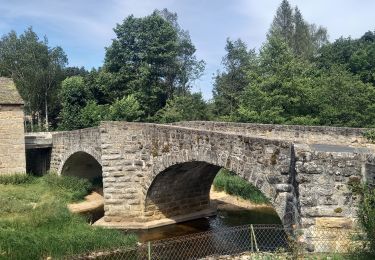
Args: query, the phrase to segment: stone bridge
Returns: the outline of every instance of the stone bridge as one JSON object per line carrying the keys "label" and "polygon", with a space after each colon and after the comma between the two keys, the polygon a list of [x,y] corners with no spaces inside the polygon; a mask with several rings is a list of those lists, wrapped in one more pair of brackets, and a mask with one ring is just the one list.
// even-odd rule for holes
{"label": "stone bridge", "polygon": [[[285,226],[296,225],[305,228],[317,226],[324,227],[351,227],[356,216],[356,205],[359,198],[349,189],[352,184],[358,182],[374,182],[375,171],[374,146],[367,143],[363,136],[364,129],[324,127],[290,126],[210,122],[183,122],[167,125],[119,122],[102,122],[98,127],[66,132],[51,133],[50,139],[52,146],[50,164],[51,169],[62,175],[73,175],[90,179],[103,178],[105,216],[97,224],[111,227],[130,228],[149,228],[215,214],[215,209],[210,202],[209,192],[213,179],[220,168],[227,168],[258,188],[268,197]],[[29,134],[25,139],[29,149],[37,149],[36,145],[38,137]]]}

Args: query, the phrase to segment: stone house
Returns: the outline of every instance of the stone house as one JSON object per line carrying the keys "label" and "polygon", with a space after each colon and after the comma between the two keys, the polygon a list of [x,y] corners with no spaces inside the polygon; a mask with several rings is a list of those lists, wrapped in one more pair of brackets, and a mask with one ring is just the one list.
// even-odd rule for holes
{"label": "stone house", "polygon": [[22,173],[26,172],[25,146],[24,129],[24,116],[23,107],[24,103],[16,88],[16,87],[12,79],[3,77],[0,77],[0,174],[18,173]]}

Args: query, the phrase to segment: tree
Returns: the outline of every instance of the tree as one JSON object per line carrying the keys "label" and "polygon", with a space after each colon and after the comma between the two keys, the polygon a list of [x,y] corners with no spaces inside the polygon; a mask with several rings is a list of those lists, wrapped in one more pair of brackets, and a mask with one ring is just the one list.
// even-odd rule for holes
{"label": "tree", "polygon": [[88,87],[93,96],[95,101],[99,104],[111,104],[118,98],[123,96],[123,91],[118,85],[118,81],[115,74],[108,72],[103,69],[99,68],[100,69],[93,69],[84,77],[85,83]]}
{"label": "tree", "polygon": [[61,122],[60,120],[59,128],[62,130],[70,130],[82,128],[89,126],[83,123],[81,116],[81,109],[87,106],[90,100],[92,100],[92,96],[89,90],[85,84],[84,79],[80,76],[74,76],[64,80],[62,83],[62,87],[60,92],[59,97],[61,101],[62,108],[60,114]]}
{"label": "tree", "polygon": [[141,110],[140,105],[136,98],[135,99],[134,95],[129,95],[129,96],[118,99],[110,106],[109,111],[109,116],[110,120],[119,121],[128,121],[130,122],[135,121],[139,121],[142,115],[143,115],[143,111]]}
{"label": "tree", "polygon": [[111,46],[106,49],[106,53],[104,66],[104,70],[114,75],[116,82],[116,86],[117,92],[124,96],[134,94],[144,111],[146,116],[150,117],[165,105],[168,98],[172,97],[176,93],[183,92],[189,89],[189,81],[195,79],[203,69],[201,61],[197,61],[194,55],[195,49],[191,42],[190,38],[186,32],[179,29],[177,22],[177,16],[166,11],[162,15],[159,11],[155,11],[151,15],[141,18],[136,18],[132,16],[127,17],[122,24],[118,24],[115,29],[116,37],[112,42]]}
{"label": "tree", "polygon": [[224,57],[222,61],[225,71],[216,75],[214,84],[213,95],[215,103],[215,114],[222,116],[230,116],[235,112],[238,106],[240,96],[246,85],[249,84],[250,78],[249,73],[253,72],[254,73],[256,69],[257,58],[254,50],[248,50],[246,44],[241,40],[232,41],[228,39],[225,49],[227,53]]}
{"label": "tree", "polygon": [[308,23],[304,20],[300,11],[296,6],[294,13],[294,27],[295,25],[293,36],[293,48],[296,54],[301,56],[305,56],[305,58],[311,57],[313,54],[313,42],[311,38],[312,36],[310,33],[310,29]]}
{"label": "tree", "polygon": [[278,6],[277,12],[275,16],[269,31],[269,36],[282,38],[288,45],[289,46],[293,46],[294,44],[293,40],[294,30],[294,23],[293,10],[288,1],[287,0],[283,0],[279,7]]}
{"label": "tree", "polygon": [[328,42],[327,30],[323,27],[308,23],[304,19],[297,6],[294,11],[287,0],[283,0],[279,7],[269,30],[268,39],[275,38],[279,38],[283,40],[296,55],[309,59],[317,55],[319,48]]}
{"label": "tree", "polygon": [[86,106],[80,109],[77,116],[80,120],[80,127],[84,128],[89,127],[98,126],[101,121],[109,120],[108,119],[109,109],[109,105],[98,105],[95,101],[91,100],[89,100],[86,105]]}
{"label": "tree", "polygon": [[240,105],[237,114],[237,120],[247,122],[272,123],[296,123],[312,124],[316,123],[314,119],[311,115],[312,109],[309,98],[309,88],[311,84],[310,74],[312,70],[310,65],[305,61],[293,55],[291,50],[284,41],[279,38],[273,37],[262,47],[259,58],[259,65],[258,72],[253,79],[246,87],[240,98]]}
{"label": "tree", "polygon": [[54,99],[55,101],[60,84],[63,78],[63,69],[67,62],[67,58],[63,50],[59,47],[49,48],[46,36],[42,42],[31,27],[18,37],[14,30],[0,40],[0,73],[4,76],[11,76],[13,79],[21,95],[25,102],[25,108],[27,113],[32,115],[32,117],[38,121],[38,124],[41,128],[43,113],[45,114],[44,122],[48,130],[49,120],[49,111],[53,111],[54,107],[49,105],[50,103],[55,104]]}
{"label": "tree", "polygon": [[355,75],[358,75],[364,83],[370,83],[375,87],[375,37],[373,32],[369,31],[360,38],[359,39],[345,38],[341,37],[332,43],[324,46],[319,50],[319,55],[316,60],[320,67],[325,69],[339,65],[344,67]]}
{"label": "tree", "polygon": [[359,78],[347,71],[341,66],[334,66],[329,69],[321,72],[320,76],[315,78],[312,91],[313,104],[318,110],[318,117],[321,125],[330,125],[356,127],[375,127],[375,90],[373,86],[361,82]]}
{"label": "tree", "polygon": [[83,66],[81,67],[68,67],[64,68],[64,78],[66,78],[74,76],[83,76],[83,77],[87,75],[88,73],[88,72]]}
{"label": "tree", "polygon": [[172,99],[168,100],[166,106],[157,112],[155,116],[155,121],[162,123],[168,123],[181,121],[185,120],[189,121],[200,120],[209,120],[210,116],[209,109],[207,103],[204,101],[201,93],[194,93],[192,94],[188,93],[184,95],[176,96]]}
{"label": "tree", "polygon": [[285,124],[329,125],[356,127],[375,127],[375,88],[369,84],[362,83],[359,78],[346,70],[344,66],[331,66],[330,68],[320,69],[305,59],[295,55],[283,40],[276,38],[271,38],[263,47],[259,56],[259,66],[255,79],[248,84],[241,95],[239,108],[237,112],[236,119],[243,122],[276,123]]}
{"label": "tree", "polygon": [[[169,85],[175,88],[175,90],[173,88],[169,91],[172,95],[174,92],[178,95],[187,93],[191,88],[191,83],[195,80],[200,78],[204,70],[205,64],[204,60],[198,60],[195,55],[196,49],[191,40],[190,36],[189,31],[182,29],[178,22],[178,18],[177,13],[170,12],[167,8],[162,10],[155,10],[155,14],[159,15],[172,25],[177,33],[178,43],[178,54],[176,58],[175,63],[172,69],[169,79],[166,79],[169,81]],[[170,98],[174,95],[167,97]]]}

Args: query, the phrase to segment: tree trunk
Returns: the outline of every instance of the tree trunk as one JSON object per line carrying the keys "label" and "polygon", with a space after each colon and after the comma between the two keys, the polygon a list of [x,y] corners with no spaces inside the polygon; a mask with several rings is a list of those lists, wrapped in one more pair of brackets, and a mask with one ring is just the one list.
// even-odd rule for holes
{"label": "tree trunk", "polygon": [[42,130],[41,129],[42,124],[41,121],[41,113],[39,110],[37,113],[37,117],[38,131]]}
{"label": "tree trunk", "polygon": [[47,92],[45,95],[45,125],[46,131],[49,131],[49,127],[48,112],[48,105],[47,96]]}

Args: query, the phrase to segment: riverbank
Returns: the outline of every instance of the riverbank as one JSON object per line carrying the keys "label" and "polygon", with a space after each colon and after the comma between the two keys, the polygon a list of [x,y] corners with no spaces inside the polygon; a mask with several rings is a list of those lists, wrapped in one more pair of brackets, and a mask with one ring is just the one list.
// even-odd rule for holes
{"label": "riverbank", "polygon": [[274,210],[272,206],[266,203],[257,203],[247,200],[244,199],[238,196],[232,195],[229,194],[223,191],[216,191],[214,187],[212,186],[210,193],[211,202],[216,204],[218,210],[229,210],[233,211],[238,210],[242,210],[246,209],[248,210],[261,209]]}
{"label": "riverbank", "polygon": [[269,199],[258,189],[252,184],[226,169],[222,168],[218,173],[215,178],[213,182],[213,186],[215,191],[224,191],[225,193],[239,197],[247,201],[253,202],[253,204],[270,204]]}
{"label": "riverbank", "polygon": [[87,181],[71,177],[48,175],[39,178],[26,176],[24,177],[0,177],[0,259],[44,259],[48,257],[56,258],[98,250],[108,250],[114,248],[132,246],[136,244],[136,237],[132,235],[125,235],[118,231],[89,226],[85,217],[69,212],[66,204],[80,200],[90,191],[91,187]]}
{"label": "riverbank", "polygon": [[[242,198],[238,196],[228,194],[223,191],[216,191],[213,185],[210,191],[210,198],[212,204],[216,205],[217,210],[228,211],[258,210],[269,211],[274,211],[273,207],[269,204],[265,203],[255,203],[251,201]],[[103,209],[104,205],[104,199],[101,191],[96,190],[85,196],[83,201],[67,204],[68,208],[72,213],[85,214],[92,212],[96,212]]]}

